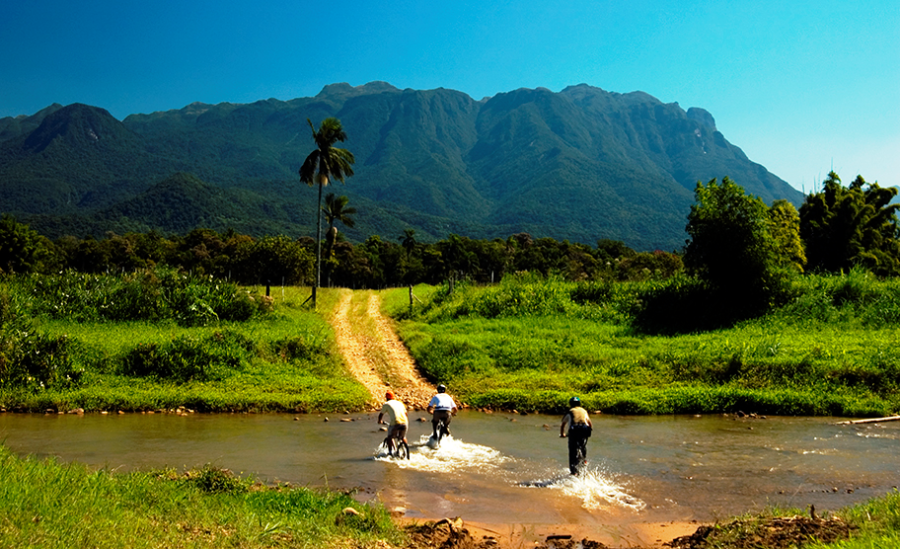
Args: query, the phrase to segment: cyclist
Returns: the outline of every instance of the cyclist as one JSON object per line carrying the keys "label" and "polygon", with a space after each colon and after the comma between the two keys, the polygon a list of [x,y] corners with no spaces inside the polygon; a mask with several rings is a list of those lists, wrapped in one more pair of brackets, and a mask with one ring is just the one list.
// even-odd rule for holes
{"label": "cyclist", "polygon": [[404,444],[408,444],[406,437],[408,426],[408,418],[406,408],[403,402],[395,399],[395,394],[391,391],[387,391],[385,396],[387,400],[382,407],[377,419],[378,424],[381,424],[384,416],[387,415],[389,421],[388,434],[387,438],[389,454],[393,455],[394,447],[394,440],[398,439],[402,440]]}
{"label": "cyclist", "polygon": [[[570,409],[564,416],[560,428],[560,437],[565,439],[568,435],[569,463],[571,475],[578,475],[580,468],[586,464],[587,452],[586,448],[588,439],[592,432],[592,424],[587,411],[582,407],[579,397],[575,396],[569,400]],[[567,423],[569,427],[567,435],[566,430]]]}
{"label": "cyclist", "polygon": [[438,425],[443,419],[444,425],[444,435],[450,435],[449,426],[452,416],[457,414],[458,409],[452,397],[446,393],[446,386],[440,383],[437,387],[437,393],[432,397],[427,406],[427,411],[433,414],[432,423],[433,429],[433,433],[432,437],[438,441]]}

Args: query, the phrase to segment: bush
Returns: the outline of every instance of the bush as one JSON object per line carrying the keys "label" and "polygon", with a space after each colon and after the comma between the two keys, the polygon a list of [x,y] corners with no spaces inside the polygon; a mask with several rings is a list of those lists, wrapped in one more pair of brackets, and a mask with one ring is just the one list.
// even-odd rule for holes
{"label": "bush", "polygon": [[33,331],[22,331],[12,328],[0,330],[0,388],[14,388],[32,391],[52,388],[61,389],[78,385],[83,374],[83,368],[77,367],[73,359],[73,342],[64,335],[56,337]]}
{"label": "bush", "polygon": [[188,481],[196,486],[202,491],[207,493],[232,494],[246,493],[249,489],[248,482],[237,477],[229,470],[207,464],[200,470],[189,471],[186,475]]}
{"label": "bush", "polygon": [[243,364],[255,347],[252,341],[239,333],[227,332],[217,332],[202,340],[186,337],[180,337],[167,344],[146,343],[138,345],[126,354],[122,361],[121,374],[136,377],[149,377],[183,383],[190,381],[207,381],[220,380],[243,368]]}
{"label": "bush", "polygon": [[311,360],[320,355],[324,355],[328,352],[323,346],[321,342],[311,341],[307,337],[299,336],[290,336],[278,340],[272,343],[272,347],[275,353],[284,361],[301,360]]}
{"label": "bush", "polygon": [[174,320],[183,326],[203,326],[219,321],[243,321],[272,310],[272,300],[262,297],[254,298],[231,282],[218,281],[210,277],[191,277],[168,267],[116,275],[92,275],[69,271],[54,275],[30,275],[10,279],[10,289],[29,297],[33,315],[45,315],[50,318],[83,322],[95,321]]}

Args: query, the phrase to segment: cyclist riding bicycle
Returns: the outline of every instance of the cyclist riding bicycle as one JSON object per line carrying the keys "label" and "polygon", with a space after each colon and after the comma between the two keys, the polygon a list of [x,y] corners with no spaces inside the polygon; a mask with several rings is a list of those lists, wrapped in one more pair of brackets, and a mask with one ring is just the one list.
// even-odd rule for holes
{"label": "cyclist riding bicycle", "polygon": [[433,432],[432,436],[435,440],[439,440],[438,426],[442,421],[444,425],[443,432],[444,435],[449,435],[449,425],[451,421],[451,417],[457,413],[458,409],[452,397],[446,393],[446,386],[440,383],[437,387],[437,393],[432,397],[427,406],[427,411],[433,414],[432,422]]}
{"label": "cyclist riding bicycle", "polygon": [[[587,442],[592,433],[592,424],[588,412],[582,407],[579,397],[575,396],[571,398],[569,402],[570,410],[564,415],[560,428],[560,438],[568,438],[569,463],[570,473],[577,476],[586,463],[587,449]],[[565,432],[568,424],[568,433]]]}
{"label": "cyclist riding bicycle", "polygon": [[382,407],[377,419],[378,424],[383,423],[383,417],[387,415],[389,422],[387,441],[389,453],[393,456],[395,439],[402,440],[403,444],[408,444],[406,437],[408,426],[408,418],[406,408],[403,402],[395,399],[395,394],[391,391],[387,391],[385,396],[387,400]]}

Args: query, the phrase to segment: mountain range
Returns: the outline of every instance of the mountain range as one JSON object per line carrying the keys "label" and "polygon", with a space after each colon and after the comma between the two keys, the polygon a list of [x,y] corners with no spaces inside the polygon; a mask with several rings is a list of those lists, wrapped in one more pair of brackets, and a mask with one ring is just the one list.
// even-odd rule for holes
{"label": "mountain range", "polygon": [[191,104],[179,110],[131,115],[120,121],[101,108],[82,104],[52,105],[30,116],[0,118],[0,211],[12,214],[49,237],[155,230],[181,233],[201,227],[252,234],[314,235],[316,190],[299,183],[298,169],[314,145],[307,118],[316,125],[327,117],[339,117],[349,138],[341,145],[355,154],[354,176],[325,190],[347,195],[357,211],[355,228],[340,229],[353,242],[375,235],[394,241],[410,227],[421,242],[441,239],[452,233],[475,238],[505,238],[518,232],[592,244],[602,238],[620,240],[637,250],[680,249],[696,182],[727,176],[767,202],[783,197],[798,205],[804,195],[750,159],[717,130],[713,116],[703,109],[667,104],[643,92],[616,93],[583,84],[555,92],[542,88],[517,90],[478,100],[454,89],[402,90],[381,81],[358,86],[329,84],[317,96],[284,101],[270,99],[248,104]]}

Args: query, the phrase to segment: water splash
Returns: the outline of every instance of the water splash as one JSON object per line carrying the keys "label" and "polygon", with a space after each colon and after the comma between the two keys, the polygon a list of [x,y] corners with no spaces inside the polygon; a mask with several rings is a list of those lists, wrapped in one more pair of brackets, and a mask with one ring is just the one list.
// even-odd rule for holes
{"label": "water splash", "polygon": [[597,510],[609,507],[628,509],[635,511],[641,511],[647,506],[644,502],[626,492],[624,487],[611,475],[597,469],[589,469],[576,476],[566,473],[542,479],[517,483],[521,487],[548,488],[558,490],[564,494],[581,500],[583,508],[589,510]]}
{"label": "water splash", "polygon": [[569,475],[554,483],[550,484],[548,488],[561,490],[564,494],[578,498],[582,501],[582,508],[590,510],[597,510],[606,507],[614,507],[639,511],[647,507],[644,502],[626,492],[623,486],[616,482],[612,476],[595,469],[589,469],[578,475]]}
{"label": "water splash", "polygon": [[489,447],[461,441],[449,436],[443,438],[439,447],[431,440],[429,435],[421,435],[419,442],[410,442],[410,459],[406,460],[395,459],[388,457],[386,449],[380,448],[374,457],[378,461],[389,461],[405,469],[412,469],[430,472],[452,472],[456,471],[479,472],[483,473],[494,471],[502,464],[510,460],[498,451]]}
{"label": "water splash", "polygon": [[[589,468],[577,476],[555,471],[551,475],[545,465],[505,456],[491,447],[465,442],[449,436],[442,439],[439,448],[429,435],[423,435],[419,440],[410,444],[410,459],[404,460],[389,457],[385,448],[381,447],[375,457],[377,461],[389,462],[401,468],[440,473],[460,472],[469,473],[484,473],[507,478],[514,484],[525,487],[558,489],[562,494],[579,499],[583,508],[589,510],[597,510],[610,507],[640,511],[647,507],[644,502],[626,492],[625,487],[610,474],[596,468]],[[517,482],[511,477],[520,475],[523,469],[531,469],[540,479],[526,482]]]}

